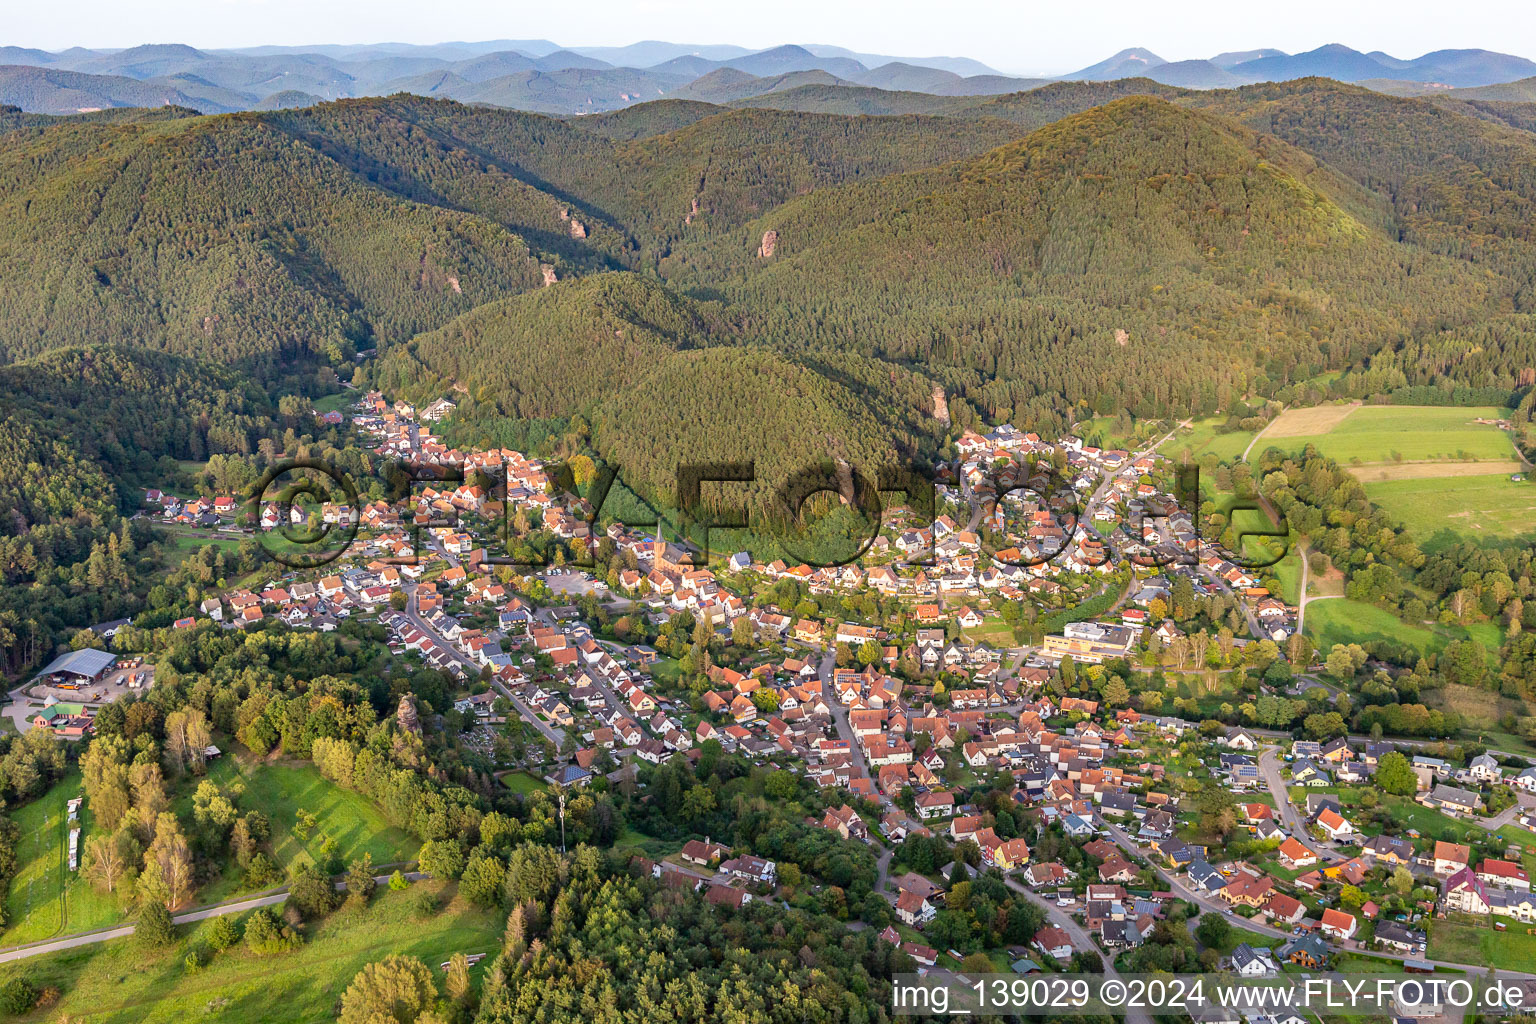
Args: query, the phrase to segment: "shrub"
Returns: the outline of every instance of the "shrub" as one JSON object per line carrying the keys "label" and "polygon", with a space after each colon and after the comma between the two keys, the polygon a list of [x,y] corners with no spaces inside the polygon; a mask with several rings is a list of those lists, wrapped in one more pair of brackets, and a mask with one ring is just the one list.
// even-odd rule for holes
{"label": "shrub", "polygon": [[437,911],[437,900],[436,895],[427,889],[423,888],[416,893],[412,899],[410,904],[413,915],[419,918],[429,917]]}
{"label": "shrub", "polygon": [[232,914],[227,914],[214,919],[209,928],[206,939],[210,948],[216,952],[221,952],[232,947],[240,940],[241,932],[236,916]]}
{"label": "shrub", "polygon": [[25,978],[13,978],[0,987],[0,1008],[9,1014],[16,1015],[24,1013],[32,1008],[37,1002],[37,993],[33,986]]}
{"label": "shrub", "polygon": [[269,909],[264,908],[254,911],[246,922],[244,936],[247,947],[258,955],[273,955],[289,951],[301,944],[302,940],[294,930],[281,923]]}

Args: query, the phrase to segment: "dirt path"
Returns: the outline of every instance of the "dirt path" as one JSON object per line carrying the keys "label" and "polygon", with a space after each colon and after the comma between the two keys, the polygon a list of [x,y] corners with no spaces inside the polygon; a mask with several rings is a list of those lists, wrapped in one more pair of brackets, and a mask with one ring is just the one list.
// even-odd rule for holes
{"label": "dirt path", "polygon": [[1277,413],[1275,417],[1265,424],[1254,436],[1242,454],[1239,461],[1247,462],[1249,454],[1253,447],[1278,418],[1281,413]]}

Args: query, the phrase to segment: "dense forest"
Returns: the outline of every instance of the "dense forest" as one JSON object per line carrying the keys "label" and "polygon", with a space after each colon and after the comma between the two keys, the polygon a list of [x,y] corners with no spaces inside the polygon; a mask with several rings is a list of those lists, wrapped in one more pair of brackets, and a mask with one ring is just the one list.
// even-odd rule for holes
{"label": "dense forest", "polygon": [[[847,351],[901,364],[961,393],[960,411],[1058,425],[1085,408],[1142,415],[1212,409],[1304,376],[1442,342],[1448,332],[1497,330],[1513,367],[1533,343],[1523,317],[1534,275],[1529,234],[1536,142],[1501,119],[1317,80],[1204,93],[1130,80],[1058,84],[1003,97],[939,97],[954,106],[936,114],[866,117],[667,100],[576,122],[407,96],[221,117],[5,118],[0,136],[0,210],[7,211],[0,312],[10,359],[61,345],[118,340],[237,362],[261,371],[304,351],[347,364],[357,351],[403,343],[492,301],[595,271],[636,269],[707,305],[732,336],[691,343],[765,343],[801,361]],[[551,337],[563,312],[555,303],[517,315]],[[28,259],[47,237],[56,258]]]}

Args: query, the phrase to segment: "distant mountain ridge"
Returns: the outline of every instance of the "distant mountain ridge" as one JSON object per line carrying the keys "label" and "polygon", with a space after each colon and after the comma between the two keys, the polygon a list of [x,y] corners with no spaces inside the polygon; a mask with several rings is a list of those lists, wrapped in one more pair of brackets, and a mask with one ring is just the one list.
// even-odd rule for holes
{"label": "distant mountain ridge", "polygon": [[1142,76],[1167,84],[1191,88],[1223,88],[1268,81],[1285,81],[1311,77],[1323,77],[1350,83],[1375,80],[1403,80],[1463,87],[1493,85],[1536,75],[1536,62],[1524,58],[1481,49],[1437,50],[1412,59],[1397,58],[1380,51],[1364,53],[1335,42],[1296,55],[1273,49],[1222,53],[1206,61],[1193,60],[1170,63],[1147,49],[1127,48],[1101,62],[1062,76],[1065,80],[1090,81]]}
{"label": "distant mountain ridge", "polygon": [[[728,103],[810,85],[857,87],[938,97],[1001,95],[1036,88],[1050,81],[1110,81],[1138,78],[1180,88],[1208,90],[1310,77],[1369,84],[1400,95],[1432,90],[1500,87],[1536,76],[1536,61],[1483,49],[1442,49],[1409,59],[1332,44],[1296,54],[1265,48],[1219,53],[1209,59],[1168,60],[1147,48],[1129,47],[1101,61],[1054,78],[1013,77],[966,56],[894,57],[821,44],[787,44],[756,50],[730,44],[684,44],[653,40],[615,47],[562,46],[548,39],[412,44],[399,43],[205,49],[174,42],[157,42],[120,50],[71,49],[59,52],[13,46],[0,47],[0,103],[20,106],[29,113],[68,114],[121,106],[189,105],[205,113],[286,107],[302,95],[325,101],[405,92],[559,115],[602,113],[665,97]],[[860,103],[871,110],[913,105],[911,100],[872,97]],[[1512,88],[1499,95],[1523,95],[1524,89]]]}

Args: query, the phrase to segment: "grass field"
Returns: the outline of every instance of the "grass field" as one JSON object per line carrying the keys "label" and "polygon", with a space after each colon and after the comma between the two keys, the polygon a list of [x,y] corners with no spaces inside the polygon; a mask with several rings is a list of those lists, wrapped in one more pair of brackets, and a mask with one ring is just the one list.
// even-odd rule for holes
{"label": "grass field", "polygon": [[[67,870],[67,801],[80,793],[80,775],[73,771],[38,799],[21,807],[12,815],[21,831],[17,871],[6,897],[6,928],[0,934],[0,945],[20,944],[44,939],[65,931],[82,931],[113,923],[122,917],[115,899],[97,892],[76,873]],[[82,812],[81,852],[92,825],[89,811]]]}
{"label": "grass field", "polygon": [[1359,407],[1358,403],[1339,405],[1325,405],[1312,407],[1285,409],[1271,422],[1265,433],[1266,439],[1279,439],[1327,434],[1333,430]]}
{"label": "grass field", "polygon": [[313,400],[312,404],[317,414],[322,414],[333,411],[345,413],[358,396],[358,391],[344,390],[335,394]]}
{"label": "grass field", "polygon": [[[302,861],[315,862],[325,835],[337,839],[339,856],[345,863],[369,853],[376,865],[413,859],[420,844],[404,831],[389,824],[378,809],[363,796],[328,782],[310,762],[255,762],[228,755],[213,764],[208,776],[225,788],[238,777],[244,780],[245,790],[236,803],[240,811],[257,810],[267,816],[271,825],[271,844],[276,861],[285,870]],[[195,898],[200,905],[228,898],[239,890],[238,871],[230,870],[201,889]],[[299,808],[308,811],[320,820],[315,832],[303,842],[292,833]],[[190,789],[175,801],[177,814],[190,818]]]}
{"label": "grass field", "polygon": [[525,794],[547,789],[548,785],[541,780],[525,772],[512,772],[501,776],[501,782],[512,792]]}
{"label": "grass field", "polygon": [[1274,566],[1273,570],[1281,585],[1282,592],[1279,596],[1288,604],[1295,605],[1299,599],[1301,568],[1301,553],[1294,547]]}
{"label": "grass field", "polygon": [[216,546],[227,552],[232,552],[238,549],[241,540],[209,531],[200,531],[195,533],[163,530],[159,532],[169,558],[178,564],[188,555],[203,547],[211,545]]}
{"label": "grass field", "polygon": [[1464,539],[1519,537],[1536,533],[1536,485],[1529,481],[1513,482],[1506,472],[1465,477],[1399,480],[1365,483],[1368,498],[1407,528],[1423,549],[1432,552]]}
{"label": "grass field", "polygon": [[[294,953],[258,958],[240,946],[217,956],[209,966],[193,972],[184,965],[185,951],[197,944],[205,923],[167,951],[147,955],[128,939],[80,948],[3,966],[0,978],[24,977],[37,987],[56,985],[64,995],[56,1008],[26,1018],[113,1024],[178,1024],[190,1020],[232,1024],[304,1024],[334,1020],[341,995],[362,966],[392,953],[417,956],[429,965],[441,994],[443,976],[437,965],[456,952],[496,952],[503,932],[504,914],[479,909],[453,897],[451,885],[428,881],[396,894],[383,888],[367,910],[341,911],[309,929],[308,941]],[[438,892],[444,908],[426,917],[415,917],[410,906],[419,885]],[[477,984],[489,960],[470,972]]]}
{"label": "grass field", "polygon": [[1449,684],[1439,689],[1437,698],[1431,699],[1432,706],[1454,712],[1461,716],[1463,724],[1462,735],[1497,749],[1524,752],[1534,750],[1530,741],[1521,736],[1502,730],[1498,720],[1505,715],[1512,715],[1519,719],[1530,715],[1534,712],[1531,703],[1517,697],[1494,694],[1485,689]]}
{"label": "grass field", "polygon": [[1524,464],[1516,460],[1495,461],[1443,461],[1363,464],[1350,467],[1350,473],[1362,483],[1368,485],[1392,482],[1425,481],[1435,480],[1442,481],[1441,489],[1453,492],[1468,478],[1497,475],[1507,478],[1511,475],[1525,472]]}
{"label": "grass field", "polygon": [[1287,410],[1274,421],[1260,443],[1297,452],[1309,444],[1344,465],[1435,460],[1461,461],[1486,460],[1506,462],[1516,457],[1509,436],[1496,426],[1472,422],[1477,418],[1495,419],[1507,415],[1507,410],[1494,407],[1321,406],[1308,409]]}
{"label": "grass field", "polygon": [[1218,948],[1223,955],[1228,955],[1240,944],[1245,943],[1256,949],[1274,948],[1286,940],[1279,937],[1269,935],[1244,928],[1234,920],[1231,924],[1228,941]]}
{"label": "grass field", "polygon": [[1129,448],[1138,436],[1144,436],[1147,432],[1145,425],[1141,424],[1136,425],[1131,434],[1122,434],[1115,429],[1115,416],[1100,416],[1077,424],[1076,429],[1080,436],[1087,438],[1098,437],[1102,442],[1101,448]]}
{"label": "grass field", "polygon": [[1448,626],[1422,626],[1404,623],[1388,612],[1375,606],[1345,598],[1311,602],[1306,609],[1305,631],[1324,653],[1337,643],[1364,643],[1374,640],[1391,639],[1416,648],[1425,653],[1438,652],[1455,639],[1471,636],[1493,652],[1501,645],[1501,635],[1498,627],[1490,624],[1480,624],[1470,627]]}
{"label": "grass field", "polygon": [[[1474,822],[1456,819],[1437,809],[1426,807],[1406,797],[1380,794],[1377,805],[1386,810],[1393,822],[1393,827],[1385,830],[1391,835],[1412,829],[1427,837],[1456,842],[1482,838],[1484,830]],[[1307,794],[1332,794],[1336,796],[1347,818],[1353,809],[1361,807],[1363,789],[1356,787],[1332,787],[1314,788],[1292,787],[1287,791],[1295,804],[1304,808]],[[1367,827],[1366,834],[1372,834],[1374,830]]]}
{"label": "grass field", "polygon": [[1178,459],[1187,453],[1194,459],[1208,453],[1214,455],[1222,462],[1237,461],[1253,438],[1254,432],[1241,430],[1225,433],[1218,432],[1218,428],[1226,419],[1213,417],[1193,422],[1188,430],[1182,431],[1161,449],[1162,453]]}
{"label": "grass field", "polygon": [[677,684],[682,672],[681,664],[677,659],[660,657],[650,666],[652,678],[658,683],[669,687]]}
{"label": "grass field", "polygon": [[1001,617],[989,616],[984,619],[982,626],[973,630],[962,630],[963,637],[970,642],[984,643],[993,648],[1008,648],[1015,645],[1016,639],[1012,629]]}
{"label": "grass field", "polygon": [[1461,915],[1431,922],[1428,937],[1427,955],[1429,959],[1527,972],[1536,970],[1536,935],[1530,934],[1531,926],[1510,922],[1506,931],[1496,932],[1486,920],[1475,922]]}

